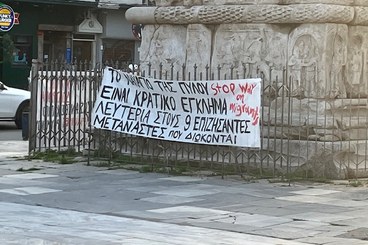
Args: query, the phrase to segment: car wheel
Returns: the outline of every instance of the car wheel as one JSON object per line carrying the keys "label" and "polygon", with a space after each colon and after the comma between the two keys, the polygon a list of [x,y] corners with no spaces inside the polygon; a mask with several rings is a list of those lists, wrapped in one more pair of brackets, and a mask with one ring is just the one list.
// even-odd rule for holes
{"label": "car wheel", "polygon": [[23,102],[19,107],[17,111],[15,119],[15,123],[18,129],[22,129],[23,119],[22,121],[23,117],[22,119],[23,115],[23,112],[28,112],[29,110],[29,102]]}

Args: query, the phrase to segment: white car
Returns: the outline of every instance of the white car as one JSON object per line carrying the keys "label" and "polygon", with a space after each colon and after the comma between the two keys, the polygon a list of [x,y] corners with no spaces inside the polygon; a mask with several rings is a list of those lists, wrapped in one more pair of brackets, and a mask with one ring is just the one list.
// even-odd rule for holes
{"label": "white car", "polygon": [[28,111],[30,104],[30,96],[31,96],[30,92],[25,90],[9,87],[4,84],[0,81],[0,121],[14,121],[18,128],[22,128],[22,116],[23,112]]}

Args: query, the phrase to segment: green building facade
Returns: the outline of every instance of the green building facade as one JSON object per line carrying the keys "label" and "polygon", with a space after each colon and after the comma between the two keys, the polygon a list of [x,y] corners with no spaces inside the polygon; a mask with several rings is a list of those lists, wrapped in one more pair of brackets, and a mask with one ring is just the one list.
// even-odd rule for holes
{"label": "green building facade", "polygon": [[[62,43],[66,43],[67,33],[73,31],[73,27],[83,19],[83,15],[86,10],[95,6],[83,4],[62,4],[55,1],[31,1],[9,1],[3,0],[2,3],[11,7],[16,14],[19,23],[15,23],[11,29],[6,31],[1,31],[0,34],[2,41],[2,60],[0,64],[0,80],[9,86],[24,88],[28,88],[28,78],[33,59],[39,58],[39,50],[51,45],[50,49],[57,47],[57,42]],[[54,54],[59,51],[59,58],[67,58],[67,49],[59,45],[59,50],[50,50]],[[5,41],[10,38],[14,48],[12,54],[7,54],[5,50],[9,44]],[[42,48],[40,45],[40,37],[43,37],[43,43]],[[42,3],[44,2],[54,3],[52,4]],[[44,40],[48,38],[52,40]]]}
{"label": "green building facade", "polygon": [[[28,89],[28,79],[33,59],[43,62],[56,60],[70,63],[74,61],[91,61],[93,64],[107,60],[123,62],[137,62],[140,42],[132,32],[132,25],[125,18],[125,12],[131,5],[120,4],[124,0],[119,0],[114,9],[104,8],[100,1],[90,0],[15,0],[0,0],[3,5],[11,7],[16,14],[17,21],[9,31],[1,29],[2,22],[0,18],[0,80],[9,86]],[[9,40],[14,48],[10,54],[6,51],[10,48]]]}

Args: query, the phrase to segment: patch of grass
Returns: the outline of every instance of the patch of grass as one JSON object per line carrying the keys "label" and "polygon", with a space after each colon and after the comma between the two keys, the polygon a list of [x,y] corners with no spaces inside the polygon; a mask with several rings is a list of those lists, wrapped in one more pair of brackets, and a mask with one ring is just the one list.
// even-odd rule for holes
{"label": "patch of grass", "polygon": [[69,148],[69,149],[58,151],[50,149],[46,150],[46,151],[34,153],[31,157],[31,159],[35,159],[42,160],[48,162],[55,162],[61,164],[70,164],[74,163],[74,159],[76,156],[80,156],[80,153],[77,153],[74,148]]}
{"label": "patch of grass", "polygon": [[183,166],[177,166],[179,167],[174,167],[171,172],[173,174],[181,175],[182,174],[188,172],[188,171],[187,167]]}
{"label": "patch of grass", "polygon": [[126,164],[130,162],[132,161],[130,160],[132,160],[130,156],[120,155],[118,156],[114,158],[113,157],[113,161],[117,163]]}
{"label": "patch of grass", "polygon": [[37,159],[46,161],[52,159],[56,158],[58,155],[57,151],[53,150],[49,150],[49,149],[47,150],[42,152],[38,152],[34,153],[31,157],[31,159]]}
{"label": "patch of grass", "polygon": [[58,163],[61,164],[70,164],[74,163],[74,158],[72,157],[68,157],[64,155],[63,156],[62,154],[60,159],[58,159]]}
{"label": "patch of grass", "polygon": [[107,161],[100,161],[96,162],[92,162],[91,165],[98,167],[111,167],[111,163],[110,163]]}
{"label": "patch of grass", "polygon": [[329,179],[325,178],[304,178],[297,175],[298,176],[296,176],[292,174],[287,174],[289,175],[278,177],[268,179],[269,183],[306,183],[310,182],[319,183],[329,184],[333,183],[333,181]]}
{"label": "patch of grass", "polygon": [[143,166],[138,170],[142,173],[148,173],[153,172],[152,166],[147,165],[145,165]]}
{"label": "patch of grass", "polygon": [[148,173],[152,172],[157,173],[165,173],[173,175],[183,175],[188,172],[186,167],[181,166],[176,167],[174,166],[169,166],[151,165],[142,165],[139,170],[142,173]]}
{"label": "patch of grass", "polygon": [[358,180],[351,180],[353,181],[349,181],[348,185],[354,187],[360,187],[364,185],[364,183]]}

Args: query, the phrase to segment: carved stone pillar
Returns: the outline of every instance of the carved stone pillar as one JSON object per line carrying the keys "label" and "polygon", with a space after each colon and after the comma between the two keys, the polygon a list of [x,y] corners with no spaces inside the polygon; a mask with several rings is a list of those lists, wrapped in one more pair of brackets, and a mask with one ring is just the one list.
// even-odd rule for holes
{"label": "carved stone pillar", "polygon": [[[161,63],[163,72],[170,71],[173,65],[177,74],[184,64],[187,70],[196,66],[198,71],[207,71],[216,72],[220,68],[224,74],[232,68],[235,76],[239,74],[244,75],[244,68],[249,76],[259,76],[261,72],[265,81],[282,80],[282,76],[287,75],[292,80],[284,79],[290,81],[292,92],[295,96],[305,96],[315,98],[345,98],[352,95],[368,96],[355,88],[363,82],[366,55],[361,53],[353,55],[350,49],[356,50],[360,44],[365,45],[367,36],[360,33],[360,37],[347,39],[349,33],[358,33],[358,28],[368,24],[368,7],[352,0],[221,0],[214,1],[197,0],[163,0],[156,1],[157,7],[130,8],[125,15],[131,22],[144,24],[142,44],[140,50],[140,58],[143,69],[150,63],[156,70]],[[351,66],[352,59],[362,61]],[[349,43],[355,43],[351,48]],[[358,74],[361,70],[360,79]]]}
{"label": "carved stone pillar", "polygon": [[[298,155],[295,166],[300,166],[301,151],[306,152],[304,160],[319,159],[317,148],[329,146],[332,153],[330,160],[332,164],[338,163],[342,166],[361,168],[366,172],[368,162],[367,151],[368,68],[368,0],[156,0],[157,7],[144,7],[130,8],[126,13],[126,17],[130,22],[144,25],[140,57],[143,70],[150,64],[157,69],[160,64],[163,72],[170,71],[174,65],[174,74],[178,74],[177,79],[183,79],[180,72],[183,65],[188,73],[196,66],[197,72],[209,72],[215,79],[229,78],[262,76],[265,85],[262,98],[263,104],[263,120],[271,130],[265,131],[263,136],[278,139],[269,146],[284,155],[289,149],[275,149],[290,146],[282,143],[284,139],[297,139],[298,143],[290,145],[297,148],[290,156]],[[293,99],[278,91],[280,87],[287,91]],[[289,129],[279,132],[280,127]],[[314,142],[319,142],[319,147],[315,147]],[[216,76],[221,71],[222,78]],[[308,155],[312,147],[313,154]]]}

